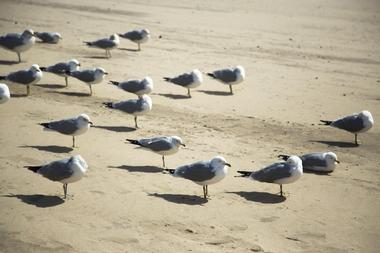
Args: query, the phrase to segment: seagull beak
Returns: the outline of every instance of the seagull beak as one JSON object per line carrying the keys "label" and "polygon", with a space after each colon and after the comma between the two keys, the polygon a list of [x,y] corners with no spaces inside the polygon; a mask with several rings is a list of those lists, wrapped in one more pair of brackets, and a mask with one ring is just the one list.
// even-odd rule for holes
{"label": "seagull beak", "polygon": [[90,121],[89,124],[92,126],[94,126],[93,122]]}
{"label": "seagull beak", "polygon": [[339,164],[341,162],[339,160],[335,160],[337,161],[335,162]]}
{"label": "seagull beak", "polygon": [[226,166],[231,167],[231,164],[227,163],[225,163]]}
{"label": "seagull beak", "polygon": [[181,145],[184,147],[186,147],[186,145],[182,143]]}
{"label": "seagull beak", "polygon": [[106,75],[110,74],[108,72],[104,72],[105,76]]}

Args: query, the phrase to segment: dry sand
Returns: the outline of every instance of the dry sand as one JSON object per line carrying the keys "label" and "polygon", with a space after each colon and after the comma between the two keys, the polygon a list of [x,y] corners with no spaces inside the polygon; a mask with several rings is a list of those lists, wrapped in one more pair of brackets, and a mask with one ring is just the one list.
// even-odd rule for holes
{"label": "dry sand", "polygon": [[[40,83],[32,87],[30,97],[23,97],[24,87],[11,85],[12,100],[0,107],[0,252],[285,252],[378,252],[380,231],[380,174],[379,170],[380,130],[377,124],[367,133],[360,135],[361,147],[352,147],[353,135],[318,125],[319,119],[331,119],[365,109],[371,111],[375,119],[380,119],[380,31],[380,5],[377,0],[319,1],[247,1],[171,1],[71,0],[67,1],[23,0],[0,0],[0,33],[17,32],[29,27],[37,31],[59,31],[64,38],[59,45],[36,44],[33,49],[24,54],[22,64],[12,64],[17,54],[0,49],[0,75],[25,68],[34,63],[44,66],[73,58],[80,59],[82,68],[100,66],[111,72],[107,80],[121,80],[151,76],[155,82],[152,113],[140,118],[141,129],[133,131],[133,118],[118,111],[110,111],[102,107],[102,102],[122,100],[135,97],[104,82],[94,86],[94,95],[87,98],[88,86],[70,78],[69,88],[64,88],[64,79],[46,73]],[[222,154],[233,166],[225,180],[209,187],[211,200],[203,202],[201,187],[189,181],[177,179],[161,172],[161,157],[124,143],[125,138],[138,138],[156,135],[180,135],[188,146],[166,160],[170,168]],[[284,186],[287,196],[286,200],[277,196],[279,186],[259,183],[235,177],[237,169],[256,169],[273,162],[280,153],[294,154],[327,150],[335,151],[342,162],[330,176],[306,174],[296,183]],[[227,96],[228,87],[206,77],[203,85],[193,92],[193,98],[185,99],[186,90],[162,81],[163,76],[170,76],[197,68],[204,72],[239,64],[244,65],[247,75],[245,82],[235,87],[235,95]],[[66,157],[80,153],[90,165],[87,177],[69,187],[70,200],[62,201],[62,185],[49,181],[23,168],[24,165],[35,165]],[[82,42],[141,27],[151,29],[152,40],[135,53],[136,45],[122,38],[120,49],[112,51],[113,57],[109,60],[101,58],[103,51],[85,47]],[[38,123],[72,116],[86,112],[98,127],[77,138],[78,148],[70,149],[71,138],[42,130]]]}

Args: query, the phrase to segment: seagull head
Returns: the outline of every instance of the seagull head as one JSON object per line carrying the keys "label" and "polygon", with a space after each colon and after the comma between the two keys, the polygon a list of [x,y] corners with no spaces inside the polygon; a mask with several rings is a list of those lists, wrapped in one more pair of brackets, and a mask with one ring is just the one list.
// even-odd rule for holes
{"label": "seagull head", "polygon": [[290,156],[286,162],[287,163],[292,166],[299,167],[300,165],[302,169],[302,161],[298,156],[294,155],[292,156]]}
{"label": "seagull head", "polygon": [[180,146],[180,145],[184,147],[185,147],[185,145],[180,137],[176,136],[173,136],[171,137],[173,141],[176,146]]}
{"label": "seagull head", "polygon": [[142,29],[141,31],[143,34],[144,35],[149,37],[150,35],[150,31],[147,29]]}
{"label": "seagull head", "polygon": [[193,78],[195,81],[196,82],[200,84],[204,81],[203,80],[202,74],[198,69],[194,69],[191,73],[193,77]]}
{"label": "seagull head", "polygon": [[109,39],[113,41],[118,44],[120,42],[119,35],[115,33],[116,34],[112,34]]}
{"label": "seagull head", "polygon": [[79,61],[76,59],[71,59],[70,61],[69,59],[68,65],[69,63],[70,71],[80,70],[79,69],[80,65],[81,66]]}
{"label": "seagull head", "polygon": [[75,155],[70,158],[70,161],[73,161],[82,171],[86,172],[88,168],[88,166],[87,162],[83,159],[81,155]]}
{"label": "seagull head", "polygon": [[234,71],[237,75],[240,75],[243,80],[245,77],[245,72],[244,68],[240,65],[236,66],[236,67]]}
{"label": "seagull head", "polygon": [[62,37],[60,33],[55,32],[54,34],[53,32],[53,36],[56,41],[60,41],[58,40],[62,39]]}
{"label": "seagull head", "polygon": [[35,36],[35,34],[33,30],[31,29],[27,29],[23,31],[25,32],[22,33],[22,37],[27,37],[29,38]]}
{"label": "seagull head", "polygon": [[211,160],[211,164],[213,167],[220,168],[224,168],[226,166],[231,167],[231,164],[227,163],[227,162],[224,157],[220,156],[216,156]]}
{"label": "seagull head", "polygon": [[100,67],[99,67],[95,69],[95,73],[99,75],[99,74],[102,75],[108,75],[108,72],[104,71],[106,70]]}
{"label": "seagull head", "polygon": [[325,157],[327,161],[328,164],[332,164],[339,163],[341,162],[339,161],[336,154],[332,152],[327,152],[325,155]]}
{"label": "seagull head", "polygon": [[33,64],[30,69],[31,71],[35,73],[40,72],[41,72],[41,70],[38,64]]}
{"label": "seagull head", "polygon": [[372,115],[369,111],[365,110],[364,110],[359,113],[359,117],[363,119],[364,122],[368,124],[368,123],[372,126],[374,124],[374,120]]}
{"label": "seagull head", "polygon": [[80,114],[78,117],[79,123],[80,125],[84,124],[82,125],[88,125],[93,126],[93,122],[92,124],[90,117],[86,114]]}

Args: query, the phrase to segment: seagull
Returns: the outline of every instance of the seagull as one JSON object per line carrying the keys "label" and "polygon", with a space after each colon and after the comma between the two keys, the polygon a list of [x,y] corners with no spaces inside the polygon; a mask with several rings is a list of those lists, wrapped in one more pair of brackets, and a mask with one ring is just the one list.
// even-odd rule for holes
{"label": "seagull", "polygon": [[80,135],[86,133],[93,124],[90,119],[90,117],[86,114],[80,114],[79,116],[71,118],[45,123],[40,123],[39,125],[43,126],[45,131],[55,131],[65,135],[70,135],[72,136],[72,140],[73,142],[72,147],[75,147],[75,136]]}
{"label": "seagull", "polygon": [[332,121],[328,120],[320,120],[320,121],[325,124],[322,125],[327,125],[353,133],[355,136],[355,144],[359,146],[357,138],[358,133],[362,133],[368,131],[374,124],[374,120],[371,113],[368,111],[364,110],[364,111],[340,118]]}
{"label": "seagull", "polygon": [[109,37],[110,38],[105,38],[90,42],[88,42],[84,41],[84,43],[90,47],[93,47],[103,49],[106,51],[106,58],[110,58],[111,56],[110,50],[117,48],[120,42],[119,37],[117,34],[114,34]]}
{"label": "seagull", "polygon": [[125,139],[128,141],[133,144],[134,144],[158,154],[162,155],[162,158],[163,166],[165,169],[165,155],[171,155],[177,153],[180,146],[184,146],[185,148],[185,145],[180,137],[176,136],[162,136],[164,137],[160,137],[146,138],[137,140],[133,139]]}
{"label": "seagull", "polygon": [[71,72],[78,71],[80,66],[80,65],[79,61],[75,59],[72,59],[67,62],[60,62],[54,65],[46,67],[41,67],[40,69],[43,71],[48,72],[64,77],[65,79],[66,86],[68,86],[68,80],[69,74],[68,76],[67,72]]}
{"label": "seagull", "polygon": [[137,122],[137,116],[143,115],[151,111],[152,107],[152,102],[151,98],[147,95],[143,95],[137,99],[131,99],[119,102],[108,102],[102,103],[108,108],[110,108],[120,110],[126,113],[134,115],[135,127],[136,129],[139,128]]}
{"label": "seagull", "polygon": [[148,76],[141,80],[129,80],[124,82],[110,81],[110,83],[114,85],[127,92],[133,93],[140,97],[145,94],[150,94],[153,89],[153,80],[149,77]]}
{"label": "seagull", "polygon": [[41,70],[37,64],[33,64],[29,69],[16,71],[17,72],[12,72],[5,76],[0,76],[0,80],[5,80],[10,82],[11,83],[26,85],[27,91],[27,97],[30,93],[30,85],[32,85],[38,83],[41,79],[43,75]]}
{"label": "seagull", "polygon": [[19,61],[20,63],[21,61],[21,57],[20,53],[28,50],[34,45],[35,41],[34,33],[32,29],[26,29],[22,34],[16,33],[10,33],[3,36],[0,36],[0,47],[3,47],[4,49],[12,51],[17,53]]}
{"label": "seagull", "polygon": [[97,84],[103,81],[104,77],[104,76],[108,74],[103,68],[97,67],[98,68],[84,70],[68,71],[65,73],[69,75],[69,76],[77,78],[79,80],[88,84],[90,89],[90,95],[92,95],[92,86],[93,84]]}
{"label": "seagull", "polygon": [[168,77],[164,77],[164,80],[183,87],[188,89],[188,96],[191,97],[190,90],[191,88],[195,88],[201,85],[203,81],[202,74],[198,69],[194,69],[189,73],[184,73],[175,77],[172,78]]}
{"label": "seagull", "polygon": [[243,175],[240,177],[248,177],[253,180],[261,182],[280,184],[280,193],[282,197],[283,195],[282,185],[292,183],[296,181],[301,177],[303,173],[302,160],[297,156],[290,156],[286,162],[275,163],[264,168],[260,170],[251,172],[249,171],[236,171]]}
{"label": "seagull", "polygon": [[57,44],[62,37],[60,33],[54,32],[35,32],[36,37],[37,37],[44,43]]}
{"label": "seagull", "polygon": [[207,73],[207,75],[225,84],[228,84],[230,89],[230,93],[233,94],[232,85],[238,84],[242,82],[245,78],[245,71],[243,67],[239,65],[234,68],[228,68],[214,71],[210,73]]}
{"label": "seagull", "polygon": [[10,99],[10,93],[9,89],[7,85],[3,83],[0,83],[0,104],[2,104],[8,102]]}
{"label": "seagull", "polygon": [[192,164],[181,166],[175,169],[164,169],[164,171],[167,171],[175,177],[179,177],[190,180],[197,184],[202,185],[203,187],[204,198],[207,199],[208,193],[208,185],[214,184],[224,179],[228,172],[228,168],[225,166],[232,167],[222,156],[216,156],[210,160],[206,161],[200,161]]}
{"label": "seagull", "polygon": [[[299,157],[301,158],[302,162],[303,170],[306,171],[311,171],[329,173],[333,172],[336,166],[336,163],[341,163],[338,159],[336,154],[332,152],[318,152],[316,153],[311,153],[300,156]],[[278,155],[278,157],[286,161],[291,156],[280,154],[282,155]]]}
{"label": "seagull", "polygon": [[86,162],[80,155],[76,155],[65,159],[54,161],[48,164],[39,166],[24,166],[32,171],[41,175],[52,181],[57,181],[63,183],[64,197],[66,200],[67,194],[67,187],[69,183],[73,183],[82,179],[86,172],[87,172],[88,166]]}
{"label": "seagull", "polygon": [[140,44],[146,43],[149,39],[150,37],[150,33],[148,29],[144,29],[140,30],[135,30],[127,32],[123,34],[118,34],[120,37],[131,40],[133,42],[138,44],[138,51],[142,51],[141,50]]}

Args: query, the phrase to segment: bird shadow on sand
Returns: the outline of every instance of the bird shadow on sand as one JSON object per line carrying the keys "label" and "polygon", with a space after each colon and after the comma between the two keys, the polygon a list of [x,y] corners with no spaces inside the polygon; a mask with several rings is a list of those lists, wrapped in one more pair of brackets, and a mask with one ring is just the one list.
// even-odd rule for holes
{"label": "bird shadow on sand", "polygon": [[238,195],[246,199],[246,200],[260,203],[269,204],[273,204],[280,203],[286,200],[286,197],[281,195],[264,192],[246,192],[241,191],[237,192],[228,192],[226,193],[234,194]]}
{"label": "bird shadow on sand", "polygon": [[338,147],[343,148],[355,148],[360,146],[352,142],[333,141],[329,141],[313,140],[308,141],[311,142],[315,142],[323,144],[330,146]]}
{"label": "bird shadow on sand", "polygon": [[99,56],[101,55],[97,56],[86,56],[82,58],[95,59],[109,59],[109,58],[105,56]]}
{"label": "bird shadow on sand", "polygon": [[61,198],[57,196],[44,195],[38,194],[25,195],[19,194],[9,194],[7,195],[3,195],[3,197],[16,198],[27,204],[36,206],[37,207],[42,208],[53,207],[64,203],[65,201]]}
{"label": "bird shadow on sand", "polygon": [[37,149],[41,151],[45,151],[55,153],[68,153],[74,150],[72,149],[74,148],[62,146],[51,145],[45,146],[30,146],[26,145],[24,146],[20,146],[18,147],[25,148],[32,148]]}
{"label": "bird shadow on sand", "polygon": [[110,166],[109,168],[119,169],[126,170],[130,172],[134,172],[149,173],[162,173],[163,171],[163,169],[159,167],[155,166],[136,166],[123,165],[119,166]]}
{"label": "bird shadow on sand", "polygon": [[67,87],[65,85],[55,84],[36,84],[34,85],[42,88],[57,89],[62,89]]}
{"label": "bird shadow on sand", "polygon": [[138,49],[124,48],[118,48],[119,50],[126,51],[135,52],[139,52],[139,50]]}
{"label": "bird shadow on sand", "polygon": [[63,92],[51,91],[48,93],[53,93],[60,94],[68,96],[84,97],[90,97],[91,95],[87,93],[73,92]]}
{"label": "bird shadow on sand", "polygon": [[14,98],[18,98],[27,97],[27,95],[25,94],[11,94],[11,97]]}
{"label": "bird shadow on sand", "polygon": [[103,129],[105,130],[117,132],[130,132],[135,131],[138,129],[124,126],[103,126],[95,125],[91,127],[96,128]]}
{"label": "bird shadow on sand", "polygon": [[12,61],[4,60],[0,60],[0,65],[12,65],[20,63],[17,61]]}
{"label": "bird shadow on sand", "polygon": [[208,202],[208,200],[202,197],[194,195],[173,194],[166,194],[154,193],[152,194],[148,194],[148,196],[152,196],[154,197],[161,198],[169,202],[175,203],[177,204],[196,205],[202,205]]}
{"label": "bird shadow on sand", "polygon": [[190,97],[186,95],[173,94],[163,93],[156,93],[156,95],[162,96],[173,99],[190,99]]}
{"label": "bird shadow on sand", "polygon": [[231,92],[219,91],[214,91],[202,90],[198,90],[196,91],[200,92],[210,95],[225,96],[230,96],[234,94],[229,93]]}

